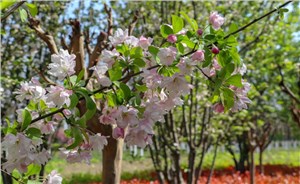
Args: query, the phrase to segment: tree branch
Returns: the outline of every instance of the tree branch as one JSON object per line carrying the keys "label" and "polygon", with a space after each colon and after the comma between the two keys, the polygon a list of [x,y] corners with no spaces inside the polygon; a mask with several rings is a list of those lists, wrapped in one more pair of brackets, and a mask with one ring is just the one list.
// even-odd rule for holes
{"label": "tree branch", "polygon": [[34,30],[39,37],[45,42],[50,50],[51,54],[57,54],[58,52],[57,47],[54,40],[53,36],[52,36],[47,32],[46,32],[42,29],[40,25],[40,21],[36,19],[35,19],[30,16],[28,19],[28,24],[30,28]]}
{"label": "tree branch", "polygon": [[72,54],[73,52],[76,56],[76,65],[75,70],[77,75],[83,68],[84,70],[84,43],[83,36],[81,32],[80,23],[78,20],[74,19],[75,20],[70,20],[70,24],[72,27],[71,46],[70,44],[71,52]]}

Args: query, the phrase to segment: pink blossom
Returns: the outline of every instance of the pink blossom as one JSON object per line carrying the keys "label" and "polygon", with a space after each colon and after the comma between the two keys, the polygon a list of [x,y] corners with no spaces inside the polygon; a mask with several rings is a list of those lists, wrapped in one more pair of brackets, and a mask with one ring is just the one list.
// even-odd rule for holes
{"label": "pink blossom", "polygon": [[170,34],[169,36],[168,34],[167,41],[171,43],[176,43],[177,39],[176,35],[172,34]]}
{"label": "pink blossom", "polygon": [[116,58],[120,55],[119,54],[116,50],[117,49],[114,49],[111,51],[105,49],[104,51],[103,49],[101,56],[100,55],[100,60],[106,63],[108,68],[110,69],[115,62]]}
{"label": "pink blossom", "polygon": [[149,37],[150,38],[146,38],[143,36],[141,36],[138,43],[139,46],[144,49],[148,49],[148,48],[151,44],[153,40],[153,39]]}
{"label": "pink blossom", "polygon": [[46,100],[48,103],[52,103],[56,105],[58,107],[62,107],[65,103],[68,107],[70,104],[70,95],[72,95],[72,91],[70,90],[68,90],[61,86],[50,86],[50,88],[47,88],[48,93],[49,92],[46,96]]}
{"label": "pink blossom", "polygon": [[177,66],[180,70],[180,74],[187,75],[191,74],[191,73],[193,70],[195,65],[197,65],[197,63],[193,61],[191,61],[191,59],[187,57],[183,57],[185,58],[181,58],[179,64],[178,62]]}
{"label": "pink blossom", "polygon": [[128,36],[130,37],[127,37],[124,43],[133,47],[134,47],[138,46],[139,40],[139,39],[133,36]]}
{"label": "pink blossom", "polygon": [[210,14],[209,21],[212,25],[212,27],[216,30],[217,30],[224,24],[225,20],[225,19],[216,12],[213,12]]}
{"label": "pink blossom", "polygon": [[220,103],[218,103],[214,105],[213,108],[214,111],[219,113],[223,113],[224,111],[224,106]]}
{"label": "pink blossom", "polygon": [[55,122],[51,121],[50,121],[46,123],[42,123],[42,126],[40,127],[41,133],[46,134],[54,133],[55,130],[54,127]]}
{"label": "pink blossom", "polygon": [[13,93],[16,94],[17,94],[16,99],[20,101],[23,101],[24,99],[29,100],[33,99],[31,100],[37,101],[44,98],[44,96],[46,92],[46,90],[41,86],[39,82],[37,82],[33,77],[30,82],[21,82],[21,88],[15,92]]}
{"label": "pink blossom", "polygon": [[67,50],[63,50],[61,49],[58,54],[53,54],[51,55],[51,59],[52,63],[49,64],[48,68],[51,69],[47,72],[51,75],[58,77],[59,80],[63,80],[66,76],[70,76],[75,73],[74,67],[75,68],[76,63],[75,58],[77,57],[73,54],[70,55]]}
{"label": "pink blossom", "polygon": [[91,151],[89,150],[67,150],[64,148],[60,148],[61,156],[66,159],[67,162],[69,163],[84,162],[88,164],[90,164],[91,156],[92,158]]}
{"label": "pink blossom", "polygon": [[93,150],[102,151],[102,150],[104,147],[104,146],[108,144],[108,142],[106,136],[101,136],[101,134],[99,133],[96,134],[91,136],[89,136],[90,145],[92,146]]}
{"label": "pink blossom", "polygon": [[124,32],[122,29],[118,28],[115,32],[113,36],[109,36],[109,39],[113,46],[115,46],[124,42],[125,42],[125,41],[128,37],[128,32],[127,28]]}
{"label": "pink blossom", "polygon": [[145,131],[142,129],[138,127],[139,128],[134,128],[130,129],[128,134],[125,139],[125,141],[127,144],[128,145],[136,145],[142,148],[143,148],[147,147],[145,146],[152,143],[151,137],[153,136],[151,135],[150,135]]}
{"label": "pink blossom", "polygon": [[200,50],[199,50],[195,52],[191,57],[193,61],[197,61],[201,62],[204,61],[205,57],[204,56],[204,51]]}
{"label": "pink blossom", "polygon": [[123,138],[125,137],[125,130],[124,129],[119,127],[115,127],[113,130],[112,135],[114,139]]}
{"label": "pink blossom", "polygon": [[44,164],[49,160],[50,156],[47,150],[43,149],[44,150],[40,151],[39,145],[43,143],[41,139],[31,140],[21,133],[17,133],[17,135],[9,134],[5,136],[1,145],[2,149],[6,151],[7,157],[6,156],[7,161],[3,164],[3,168],[8,172],[11,173],[13,169],[16,169],[23,173],[27,171],[27,166],[33,163],[40,165]]}
{"label": "pink blossom", "polygon": [[50,174],[48,175],[46,181],[42,184],[61,184],[63,179],[62,178],[60,174],[55,170],[52,170]]}
{"label": "pink blossom", "polygon": [[152,89],[156,88],[161,84],[163,77],[156,72],[157,71],[153,69],[151,70],[144,69],[142,74],[140,75],[144,78],[143,81],[146,84],[147,88]]}
{"label": "pink blossom", "polygon": [[192,85],[189,84],[183,75],[179,75],[178,72],[171,77],[166,78],[163,82],[161,86],[167,88],[165,89],[169,92],[170,96],[174,97],[187,94],[191,91],[189,90],[192,89]]}
{"label": "pink blossom", "polygon": [[121,114],[120,115],[117,119],[117,123],[118,127],[122,128],[126,128],[128,125],[133,126],[137,125],[139,122],[137,117],[138,111],[138,110],[132,107],[126,108],[128,107],[122,106],[121,106],[118,108]]}
{"label": "pink blossom", "polygon": [[105,63],[99,63],[99,64],[90,68],[90,70],[94,70],[95,72],[96,77],[99,84],[102,86],[106,87],[111,85],[112,84],[110,79],[105,75],[108,69],[107,64]]}
{"label": "pink blossom", "polygon": [[215,70],[219,70],[217,71],[221,70],[221,67],[218,62],[216,58],[214,58],[212,64]]}
{"label": "pink blossom", "polygon": [[174,47],[170,47],[166,48],[161,48],[157,55],[159,57],[161,64],[168,66],[172,65],[173,61],[176,60],[177,53],[177,49]]}
{"label": "pink blossom", "polygon": [[246,109],[248,108],[247,104],[251,103],[251,101],[247,96],[248,93],[250,89],[251,85],[247,82],[242,81],[243,87],[241,88],[236,88],[236,90],[234,90],[235,94],[235,102],[233,108],[230,110],[234,112],[244,109]]}

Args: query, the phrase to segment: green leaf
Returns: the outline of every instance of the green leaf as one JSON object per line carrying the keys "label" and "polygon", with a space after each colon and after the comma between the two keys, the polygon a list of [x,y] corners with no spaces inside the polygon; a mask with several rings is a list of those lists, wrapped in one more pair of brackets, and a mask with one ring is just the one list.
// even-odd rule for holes
{"label": "green leaf", "polygon": [[72,109],[77,106],[77,105],[79,101],[78,96],[77,97],[76,93],[73,93],[70,97],[71,102],[69,108]]}
{"label": "green leaf", "polygon": [[76,92],[77,93],[78,93],[84,97],[85,99],[86,105],[86,109],[87,109],[85,113],[77,122],[81,127],[85,127],[86,125],[86,121],[87,121],[92,118],[96,111],[96,105],[94,101],[92,99],[88,94],[89,93],[85,90],[87,89],[82,88],[81,89],[77,89]]}
{"label": "green leaf", "polygon": [[83,140],[82,134],[79,128],[72,127],[71,129],[72,135],[73,139],[74,137],[74,141],[69,147],[68,145],[67,149],[73,149],[79,145],[80,145]]}
{"label": "green leaf", "polygon": [[0,3],[0,10],[3,10],[13,5],[16,1],[17,0],[2,0]]}
{"label": "green leaf", "polygon": [[78,75],[76,80],[76,84],[77,83],[84,77],[85,71],[83,68]]}
{"label": "green leaf", "polygon": [[193,19],[189,18],[189,16],[185,13],[182,11],[180,13],[186,20],[191,26],[194,30],[195,31],[199,30],[198,29],[198,25],[197,22]]}
{"label": "green leaf", "polygon": [[41,170],[41,166],[36,164],[30,164],[27,169],[29,170],[25,173],[25,177],[26,175],[27,177],[32,175],[39,174],[40,170]]}
{"label": "green leaf", "polygon": [[229,53],[233,60],[236,65],[237,63],[238,67],[241,63],[241,60],[237,49],[234,47],[230,49],[229,52]]}
{"label": "green leaf", "polygon": [[77,80],[77,76],[75,75],[74,75],[70,77],[70,81],[74,87],[74,85],[75,85]]}
{"label": "green leaf", "polygon": [[130,57],[133,58],[139,58],[143,57],[143,51],[141,47],[135,47],[131,49],[130,52]]}
{"label": "green leaf", "polygon": [[143,92],[147,91],[148,87],[147,89],[146,85],[142,85],[136,84],[135,86],[137,90]]}
{"label": "green leaf", "polygon": [[41,137],[41,130],[33,127],[28,128],[26,131],[26,135],[27,133],[28,137],[32,138],[33,137]]}
{"label": "green leaf", "polygon": [[31,113],[26,109],[24,109],[22,113],[23,119],[22,128],[20,129],[24,130],[29,126],[32,120]]}
{"label": "green leaf", "polygon": [[154,46],[149,46],[148,49],[149,53],[150,52],[155,58],[157,54],[158,54],[159,50],[160,49]]}
{"label": "green leaf", "polygon": [[168,25],[165,24],[161,26],[160,29],[161,34],[163,38],[167,38],[168,36],[169,35],[174,33],[172,28]]}
{"label": "green leaf", "polygon": [[117,80],[121,79],[122,75],[122,68],[120,67],[116,67],[112,68],[112,69],[108,71],[110,80],[113,81],[117,81]]}
{"label": "green leaf", "polygon": [[20,9],[19,11],[21,20],[22,22],[26,22],[27,21],[27,17],[28,17],[27,13],[25,9]]}
{"label": "green leaf", "polygon": [[144,60],[140,58],[136,58],[133,60],[133,64],[134,64],[139,67],[144,67],[146,64]]}
{"label": "green leaf", "polygon": [[237,87],[243,87],[241,80],[242,78],[241,74],[236,74],[234,75],[233,75],[226,80],[226,83],[229,84],[233,85]]}
{"label": "green leaf", "polygon": [[26,4],[27,8],[28,7],[30,13],[33,17],[37,15],[38,11],[38,9],[36,5],[35,4],[27,3]]}
{"label": "green leaf", "polygon": [[120,83],[120,87],[123,92],[125,100],[127,100],[128,101],[131,97],[131,91],[129,87],[125,84],[124,83]]}
{"label": "green leaf", "polygon": [[48,107],[45,102],[44,100],[40,100],[39,105],[39,109],[43,111],[48,108]]}
{"label": "green leaf", "polygon": [[184,22],[182,18],[175,15],[172,15],[172,25],[174,33],[175,34],[182,30],[183,26],[184,26]]}
{"label": "green leaf", "polygon": [[234,102],[234,93],[231,89],[227,88],[223,88],[222,90],[221,88],[221,100],[224,107],[225,112],[229,110],[232,106],[233,108]]}
{"label": "green leaf", "polygon": [[229,34],[235,32],[237,29],[238,31],[238,27],[237,24],[233,23],[232,23],[229,28]]}
{"label": "green leaf", "polygon": [[179,52],[183,54],[185,49],[184,48],[183,44],[181,43],[177,43],[176,46],[177,44],[177,48]]}

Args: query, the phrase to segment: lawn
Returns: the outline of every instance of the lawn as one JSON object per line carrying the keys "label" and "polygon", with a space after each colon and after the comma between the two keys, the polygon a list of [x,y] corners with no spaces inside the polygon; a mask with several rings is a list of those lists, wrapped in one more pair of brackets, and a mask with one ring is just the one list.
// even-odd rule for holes
{"label": "lawn", "polygon": [[[101,154],[93,152],[94,156],[92,160],[91,165],[80,163],[72,164],[68,164],[63,160],[58,157],[56,154],[53,159],[47,164],[46,169],[47,173],[54,169],[58,170],[64,178],[65,183],[83,182],[92,181],[101,181]],[[145,157],[133,157],[127,150],[124,154],[122,168],[122,179],[140,178],[147,179],[151,179],[149,172],[153,171],[152,163],[148,152],[145,151]],[[300,151],[297,149],[292,149],[290,150],[272,150],[264,152],[264,158],[263,163],[267,165],[286,165],[295,167],[300,165]],[[215,163],[215,167],[217,170],[229,167],[234,165],[233,161],[230,154],[226,152],[219,152]],[[213,155],[212,153],[208,153],[205,158],[203,167],[206,169],[209,169],[212,161]],[[182,159],[182,163],[181,164],[184,169],[187,165],[187,155],[185,154]],[[258,164],[258,153],[255,154],[256,163]]]}

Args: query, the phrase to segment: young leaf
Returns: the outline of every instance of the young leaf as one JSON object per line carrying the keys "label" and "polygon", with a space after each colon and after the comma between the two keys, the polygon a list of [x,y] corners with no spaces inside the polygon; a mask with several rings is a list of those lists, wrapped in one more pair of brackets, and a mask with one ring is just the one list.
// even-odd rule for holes
{"label": "young leaf", "polygon": [[112,81],[116,81],[120,79],[121,79],[122,75],[122,69],[120,67],[116,67],[108,71],[110,80]]}
{"label": "young leaf", "polygon": [[146,64],[144,60],[140,58],[137,58],[133,60],[133,62],[136,66],[140,67],[144,67]]}
{"label": "young leaf", "polygon": [[25,176],[28,176],[26,177],[37,174],[40,172],[41,168],[41,166],[36,164],[30,164],[27,169],[29,170],[25,173]]}
{"label": "young leaf", "polygon": [[70,97],[71,103],[69,107],[70,109],[74,109],[72,108],[76,107],[77,103],[78,105],[79,100],[76,94],[74,92]]}
{"label": "young leaf", "polygon": [[75,128],[73,127],[71,128],[72,134],[73,139],[74,137],[74,141],[69,147],[68,145],[67,149],[72,149],[76,147],[82,142],[83,138],[81,132],[79,128]]}
{"label": "young leaf", "polygon": [[181,11],[180,14],[184,17],[194,30],[195,31],[199,30],[198,29],[198,25],[197,22],[193,19],[189,18],[189,17],[185,12]]}
{"label": "young leaf", "polygon": [[165,24],[161,26],[160,29],[161,34],[163,38],[167,38],[168,36],[169,35],[174,33],[172,28],[168,25]]}
{"label": "young leaf", "polygon": [[4,9],[9,7],[13,5],[16,1],[17,0],[4,0],[0,2],[0,10],[4,10]]}
{"label": "young leaf", "polygon": [[19,11],[21,20],[22,22],[26,22],[27,20],[27,16],[28,18],[27,13],[25,9],[20,9]]}
{"label": "young leaf", "polygon": [[226,80],[226,83],[233,85],[237,87],[243,87],[241,80],[242,78],[241,74],[236,74],[234,75],[233,75],[229,78]]}
{"label": "young leaf", "polygon": [[131,91],[129,87],[125,84],[124,83],[120,83],[120,87],[123,92],[125,100],[127,100],[128,101],[131,97]]}
{"label": "young leaf", "polygon": [[172,15],[172,25],[174,33],[174,34],[177,33],[182,30],[183,26],[184,26],[184,22],[182,18],[175,15]]}
{"label": "young leaf", "polygon": [[41,135],[41,130],[33,127],[27,129],[26,134],[29,135],[27,136],[31,138],[34,137],[40,137]]}
{"label": "young leaf", "polygon": [[26,109],[24,109],[22,113],[23,119],[22,128],[20,129],[24,130],[29,126],[32,120],[32,118],[30,112]]}
{"label": "young leaf", "polygon": [[38,11],[37,6],[35,4],[27,3],[26,2],[26,6],[28,7],[30,13],[33,17],[37,15]]}
{"label": "young leaf", "polygon": [[234,106],[234,93],[231,89],[227,88],[223,88],[222,90],[221,88],[221,97],[222,103],[224,107],[224,110],[227,111],[232,107]]}

